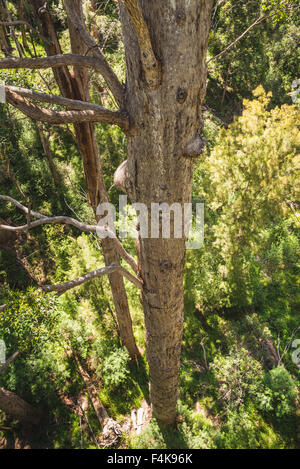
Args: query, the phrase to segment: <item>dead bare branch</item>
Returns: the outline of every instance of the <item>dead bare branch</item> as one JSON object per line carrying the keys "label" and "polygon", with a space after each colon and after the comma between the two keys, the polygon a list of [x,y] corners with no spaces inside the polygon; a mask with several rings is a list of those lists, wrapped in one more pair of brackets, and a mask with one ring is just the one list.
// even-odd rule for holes
{"label": "dead bare branch", "polygon": [[[98,105],[84,101],[77,100],[66,98],[61,96],[43,93],[24,88],[12,86],[5,86],[6,90],[9,90],[23,97],[34,100],[47,103],[60,105],[73,110],[92,110],[96,112],[112,112],[114,116],[118,111],[111,111],[108,109]],[[126,115],[124,111],[123,110],[121,114],[126,120]]]}
{"label": "dead bare branch", "polygon": [[209,366],[207,360],[207,356],[206,352],[205,345],[206,338],[203,338],[200,343],[201,346],[203,351],[204,361],[205,369],[208,370],[209,370]]}
{"label": "dead bare branch", "polygon": [[47,42],[47,39],[36,29],[29,23],[25,21],[21,20],[17,20],[13,21],[5,21],[7,22],[0,21],[0,26],[9,27],[17,26],[19,25],[28,27],[31,30],[37,33],[42,40]]}
{"label": "dead bare branch", "polygon": [[[29,229],[35,228],[42,225],[47,224],[66,224],[71,225],[85,232],[89,232],[96,233],[97,225],[90,225],[79,222],[75,219],[63,216],[56,216],[54,217],[45,217],[41,219],[31,222],[29,226]],[[17,232],[19,231],[23,231],[28,228],[28,224],[20,226],[0,225],[0,229],[3,229],[9,231],[13,231]],[[105,230],[103,227],[103,232],[106,231],[110,234],[109,230]],[[98,231],[102,231],[100,227],[98,227]]]}
{"label": "dead bare branch", "polygon": [[[137,274],[139,271],[138,266],[135,260],[125,249],[115,234],[109,228],[95,225],[90,225],[77,221],[76,219],[64,216],[46,217],[38,212],[30,211],[31,215],[39,219],[28,224],[20,226],[0,225],[0,229],[13,232],[23,231],[37,227],[46,224],[65,224],[73,226],[80,230],[85,232],[96,233],[100,237],[104,238],[108,237],[114,240],[115,248],[120,256],[129,264]],[[27,214],[29,213],[28,208],[24,206],[11,197],[0,195],[0,200],[4,200],[12,203]]]}
{"label": "dead bare branch", "polygon": [[0,366],[0,374],[18,357],[22,352],[22,350],[18,350],[8,358],[3,365]]}
{"label": "dead bare branch", "polygon": [[134,284],[140,289],[142,289],[142,282],[138,278],[134,276],[128,271],[119,265],[113,263],[113,265],[101,268],[88,273],[75,279],[61,284],[55,285],[50,285],[42,286],[41,288],[45,293],[54,292],[58,292],[59,296],[63,294],[67,291],[81,285],[94,279],[105,275],[109,275],[115,272],[119,272],[120,273]]}

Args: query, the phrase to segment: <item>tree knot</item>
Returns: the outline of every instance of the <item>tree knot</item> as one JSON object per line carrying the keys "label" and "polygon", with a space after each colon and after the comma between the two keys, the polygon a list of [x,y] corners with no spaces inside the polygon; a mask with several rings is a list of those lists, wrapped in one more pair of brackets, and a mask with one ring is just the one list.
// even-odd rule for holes
{"label": "tree knot", "polygon": [[176,95],[176,100],[181,104],[183,104],[186,100],[188,95],[188,91],[186,89],[182,88],[178,88]]}
{"label": "tree knot", "polygon": [[206,139],[202,137],[197,133],[193,138],[189,140],[183,150],[183,156],[193,158],[195,158],[199,156],[203,153],[204,149],[205,149]]}

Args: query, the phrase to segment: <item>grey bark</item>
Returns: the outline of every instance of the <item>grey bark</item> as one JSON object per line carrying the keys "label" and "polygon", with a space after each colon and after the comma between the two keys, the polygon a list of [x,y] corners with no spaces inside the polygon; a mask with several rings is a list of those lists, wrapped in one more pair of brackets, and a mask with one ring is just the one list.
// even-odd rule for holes
{"label": "grey bark", "polygon": [[[93,197],[91,201],[95,213],[100,202],[108,202],[108,197],[101,168],[99,151],[96,139],[94,125],[90,124],[85,127],[79,128],[75,127],[78,137],[79,145],[83,154],[85,172],[88,183],[89,192]],[[135,341],[127,296],[122,275],[116,272],[109,275],[109,279],[119,328],[119,332],[122,343],[127,349],[132,359],[135,359],[140,355]],[[86,69],[79,67],[74,67],[74,76],[78,85],[79,99],[89,101],[89,78]],[[120,257],[115,248],[115,242],[111,239],[107,238],[102,241],[103,254],[106,266],[114,264],[120,265]],[[69,22],[69,28],[72,52],[76,54],[83,54],[86,48],[78,34],[78,27],[73,24],[71,20]],[[83,21],[83,17],[80,0],[72,0],[72,12],[77,14],[78,18]],[[98,171],[93,174],[90,170],[90,162],[93,161]],[[67,0],[65,3],[68,14],[70,14],[69,1]],[[88,141],[90,146],[89,154],[87,151]],[[95,174],[97,178],[95,181]]]}

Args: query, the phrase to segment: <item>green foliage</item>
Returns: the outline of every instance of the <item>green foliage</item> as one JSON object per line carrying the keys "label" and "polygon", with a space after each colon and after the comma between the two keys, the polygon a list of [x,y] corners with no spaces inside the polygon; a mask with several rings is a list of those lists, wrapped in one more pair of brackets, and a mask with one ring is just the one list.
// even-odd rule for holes
{"label": "green foliage", "polygon": [[276,22],[291,16],[296,13],[297,9],[299,9],[299,2],[296,0],[261,0],[262,7],[262,11],[271,13],[274,17],[275,22]]}
{"label": "green foliage", "polygon": [[121,385],[125,385],[129,375],[128,364],[130,359],[129,355],[127,351],[123,349],[118,349],[110,355],[104,359],[103,363],[100,368],[100,369],[105,385],[113,389]]}
{"label": "green foliage", "polygon": [[233,351],[229,356],[216,356],[212,365],[212,367],[219,389],[219,398],[226,409],[232,409],[240,407],[245,403],[247,399],[251,399],[258,391],[260,381],[263,375],[263,370],[261,364],[252,358],[247,350],[243,349]]}
{"label": "green foliage", "polygon": [[45,294],[33,288],[29,288],[26,293],[14,291],[7,289],[2,294],[2,301],[0,296],[0,302],[8,302],[7,305],[0,315],[0,332],[1,338],[5,341],[9,348],[14,347],[17,349],[25,350],[32,347],[44,336],[49,337],[49,333],[57,322],[57,314],[55,308],[55,299],[51,296],[45,296]]}

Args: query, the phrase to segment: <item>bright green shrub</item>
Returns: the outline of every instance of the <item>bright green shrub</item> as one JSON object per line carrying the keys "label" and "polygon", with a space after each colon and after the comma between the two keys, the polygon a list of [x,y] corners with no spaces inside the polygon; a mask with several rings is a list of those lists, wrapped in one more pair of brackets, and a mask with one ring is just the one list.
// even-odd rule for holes
{"label": "bright green shrub", "polygon": [[262,393],[259,393],[257,397],[258,405],[261,409],[279,418],[292,414],[295,409],[295,402],[297,395],[295,388],[295,383],[287,370],[282,365],[266,373],[263,380],[264,389]]}
{"label": "bright green shrub", "polygon": [[217,356],[214,360],[212,367],[219,390],[219,400],[224,408],[225,409],[231,409],[238,408],[245,404],[247,399],[252,397],[258,392],[263,375],[263,370],[261,365],[257,360],[253,359],[247,350],[243,349],[239,350],[234,350],[227,356]]}
{"label": "bright green shrub", "polygon": [[129,375],[128,364],[130,358],[128,352],[124,349],[119,348],[105,358],[101,367],[101,372],[105,385],[111,388],[115,388],[125,383]]}

